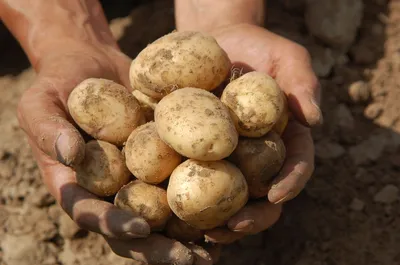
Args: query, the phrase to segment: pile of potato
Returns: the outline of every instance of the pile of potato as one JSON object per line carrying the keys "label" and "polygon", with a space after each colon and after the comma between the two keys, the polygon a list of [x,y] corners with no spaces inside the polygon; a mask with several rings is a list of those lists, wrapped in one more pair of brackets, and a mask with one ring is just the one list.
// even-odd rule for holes
{"label": "pile of potato", "polygon": [[113,198],[116,206],[141,216],[148,222],[152,229],[175,239],[188,242],[202,240],[204,231],[225,225],[228,219],[234,215],[251,200],[266,196],[272,179],[279,173],[285,159],[286,151],[281,136],[287,124],[289,114],[285,96],[273,78],[261,72],[249,72],[234,78],[230,78],[232,65],[227,55],[214,38],[198,32],[174,32],[160,38],[149,45],[132,61],[129,76],[133,93],[123,86],[110,80],[94,78],[87,79],[74,88],[68,99],[68,108],[73,119],[82,130],[93,138],[86,143],[85,159],[76,168],[77,183],[99,197]]}

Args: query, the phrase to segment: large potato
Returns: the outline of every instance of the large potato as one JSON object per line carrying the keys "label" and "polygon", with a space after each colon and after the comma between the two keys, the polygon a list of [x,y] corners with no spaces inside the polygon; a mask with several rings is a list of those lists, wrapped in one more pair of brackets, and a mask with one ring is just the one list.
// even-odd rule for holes
{"label": "large potato", "polygon": [[280,88],[273,78],[266,74],[254,71],[245,74],[228,84],[222,93],[221,100],[225,105],[229,107],[232,116],[238,131],[241,136],[252,137],[260,137],[266,134],[276,123],[281,116],[284,108],[284,103],[281,90]]}
{"label": "large potato", "polygon": [[199,161],[188,159],[176,168],[173,172],[170,177],[167,193],[168,202],[173,212],[182,220],[191,226],[202,230],[211,229],[225,224],[227,220],[240,210],[247,202],[248,198],[248,187],[245,178],[239,169],[231,163],[225,160],[209,162]]}
{"label": "large potato", "polygon": [[141,91],[151,97],[159,99],[168,94],[173,90],[185,87],[196,87],[210,91],[214,89],[226,78],[230,71],[231,63],[225,51],[221,48],[213,37],[199,32],[173,32],[162,37],[152,43],[140,52],[136,58],[132,61],[130,69],[130,79],[132,87]]}
{"label": "large potato", "polygon": [[143,115],[138,101],[125,87],[110,80],[95,78],[89,78],[77,85],[70,94],[68,100],[68,108],[72,117],[79,127],[96,139],[101,140],[120,146],[124,143],[134,128],[143,123]]}
{"label": "large potato", "polygon": [[162,140],[183,156],[203,161],[213,161],[220,160],[230,155],[236,147],[238,139],[238,135],[228,109],[216,96],[209,92],[198,88],[183,88],[173,92],[161,100],[158,104],[155,110],[155,120],[158,134]]}
{"label": "large potato", "polygon": [[174,150],[161,140],[156,130],[155,122],[150,122],[136,128],[129,137],[124,148],[126,164],[128,168],[135,177],[147,183],[154,184],[158,184],[165,180],[180,163],[182,159],[181,155]]}
{"label": "large potato", "polygon": [[258,198],[266,196],[268,192],[270,183],[273,178],[280,170],[285,160],[286,154],[286,149],[284,144],[278,134],[271,130],[268,134],[260,138],[240,138],[237,147],[230,157],[229,160],[233,162],[241,171],[245,177],[247,181],[249,189],[250,197],[254,198]]}
{"label": "large potato", "polygon": [[120,150],[115,146],[106,142],[98,140],[91,140],[86,144],[84,160],[76,168],[76,179],[78,184],[94,194],[100,196],[108,196],[115,195],[122,186],[129,182],[131,174],[125,164],[124,158]]}
{"label": "large potato", "polygon": [[169,219],[173,215],[167,201],[167,194],[165,190],[157,186],[147,184],[139,180],[134,180],[121,188],[115,197],[114,204],[121,209],[129,211],[144,218],[148,223],[153,231],[159,231],[163,229]]}
{"label": "large potato", "polygon": [[148,121],[153,121],[154,119],[154,110],[158,102],[157,100],[150,97],[143,93],[139,90],[134,90],[132,93],[139,103],[142,111],[147,122]]}

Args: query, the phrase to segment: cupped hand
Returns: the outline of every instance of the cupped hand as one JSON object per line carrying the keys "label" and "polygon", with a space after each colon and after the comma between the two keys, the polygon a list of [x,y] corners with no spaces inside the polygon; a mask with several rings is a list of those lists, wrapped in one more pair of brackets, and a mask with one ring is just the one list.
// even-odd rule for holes
{"label": "cupped hand", "polygon": [[[48,56],[40,61],[37,68],[38,75],[32,86],[24,93],[18,107],[18,116],[21,127],[25,131],[43,177],[44,182],[50,192],[70,217],[82,228],[103,235],[116,254],[136,260],[141,264],[197,264],[191,250],[180,243],[157,234],[150,234],[150,227],[144,219],[117,208],[112,204],[98,198],[78,185],[75,178],[74,166],[82,160],[84,152],[84,139],[74,125],[68,113],[67,104],[68,97],[73,88],[84,79],[93,77],[111,79],[130,88],[128,76],[129,66],[131,60],[114,48],[84,46],[59,48],[59,53]],[[203,260],[204,264],[212,264],[211,260]]]}
{"label": "cupped hand", "polygon": [[282,203],[292,199],[300,193],[313,173],[314,167],[314,147],[311,135],[310,128],[322,123],[323,119],[319,106],[320,98],[320,90],[318,80],[312,69],[310,56],[305,48],[293,42],[275,34],[261,27],[247,24],[239,24],[213,30],[211,33],[226,52],[237,69],[243,68],[244,72],[254,70],[264,72],[275,78],[287,97],[289,106],[292,116],[282,137],[287,149],[287,158],[280,173],[273,181],[265,199],[250,203],[228,221],[227,228],[218,228],[205,233],[209,241],[228,244],[248,234],[255,234],[268,228],[279,219],[282,208]]}

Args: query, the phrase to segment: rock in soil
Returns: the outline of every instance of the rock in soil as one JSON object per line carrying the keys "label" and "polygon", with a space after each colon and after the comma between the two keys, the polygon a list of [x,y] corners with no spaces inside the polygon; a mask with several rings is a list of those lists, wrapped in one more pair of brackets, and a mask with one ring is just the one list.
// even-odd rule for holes
{"label": "rock in soil", "polygon": [[315,150],[316,154],[317,157],[323,159],[333,159],[337,158],[341,156],[345,153],[346,150],[340,145],[334,142],[326,141],[328,140],[324,140],[317,143],[316,144]]}
{"label": "rock in soil", "polygon": [[350,148],[349,153],[355,165],[360,165],[375,161],[380,158],[384,150],[387,143],[387,135],[383,134],[378,134],[372,136],[368,139],[355,146]]}
{"label": "rock in soil", "polygon": [[368,83],[367,83],[363,81],[359,81],[352,83],[349,87],[349,88],[348,92],[351,99],[354,103],[367,102],[370,96],[370,89]]}
{"label": "rock in soil", "polygon": [[323,41],[329,45],[342,49],[347,50],[354,41],[363,16],[363,0],[309,0],[307,4],[305,17],[307,26],[310,33]]}
{"label": "rock in soil", "polygon": [[364,209],[365,203],[359,199],[358,198],[354,198],[351,203],[350,206],[351,209],[355,211],[362,211]]}
{"label": "rock in soil", "polygon": [[379,203],[383,203],[390,204],[396,202],[399,198],[399,189],[397,186],[390,184],[388,185],[387,185],[378,192],[374,197],[374,201]]}

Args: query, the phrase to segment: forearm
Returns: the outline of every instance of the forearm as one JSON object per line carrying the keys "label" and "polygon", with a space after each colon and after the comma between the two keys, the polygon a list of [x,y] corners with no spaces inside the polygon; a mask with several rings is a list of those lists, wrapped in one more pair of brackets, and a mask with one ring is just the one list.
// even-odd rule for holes
{"label": "forearm", "polygon": [[65,48],[72,52],[76,51],[86,45],[102,45],[112,47],[117,47],[116,43],[110,31],[101,6],[97,0],[33,0],[29,1],[25,0],[0,0],[0,17],[8,28],[19,42],[33,65],[36,69],[42,59],[61,51]]}
{"label": "forearm", "polygon": [[176,24],[178,30],[192,30],[209,31],[214,28],[234,24],[248,23],[250,24],[261,25],[264,23],[265,11],[265,0],[175,0]]}

